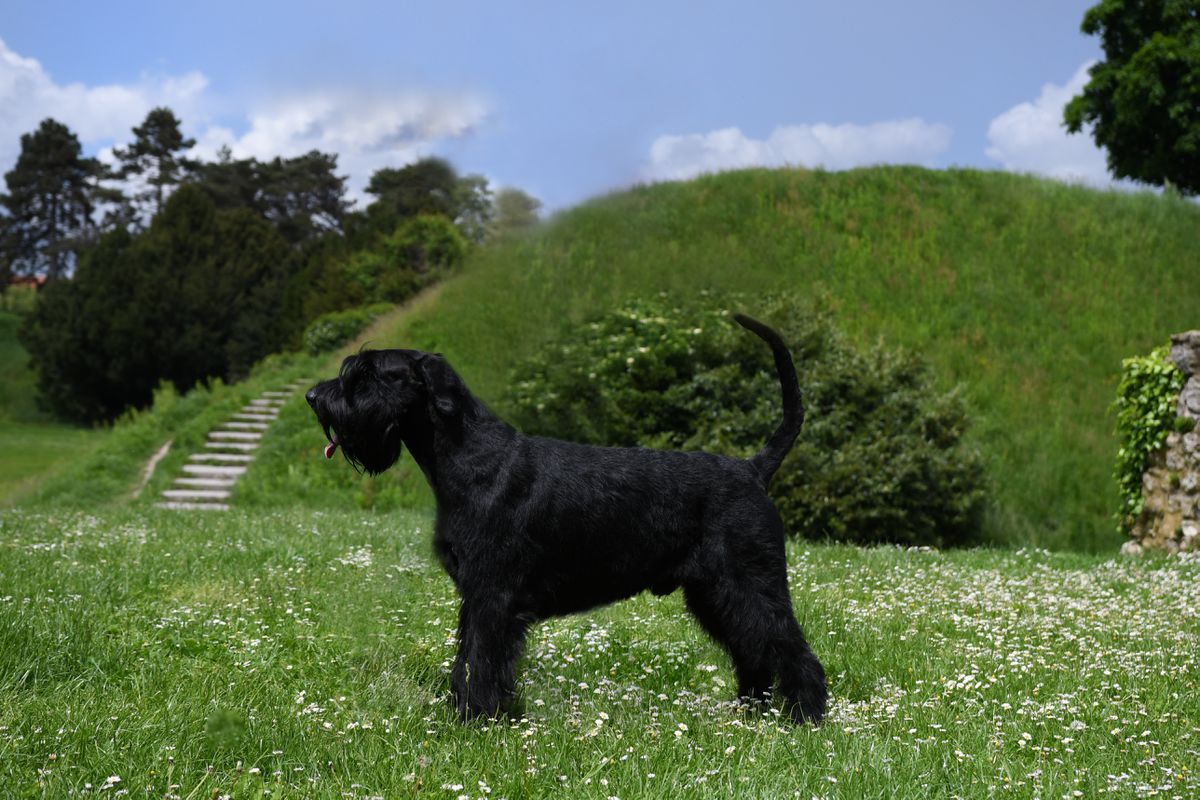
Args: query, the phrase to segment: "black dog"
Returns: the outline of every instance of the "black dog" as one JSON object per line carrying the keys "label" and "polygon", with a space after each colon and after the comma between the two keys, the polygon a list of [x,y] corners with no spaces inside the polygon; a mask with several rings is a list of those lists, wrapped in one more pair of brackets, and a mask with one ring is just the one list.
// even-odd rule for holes
{"label": "black dog", "polygon": [[350,463],[376,475],[395,463],[406,445],[428,480],[438,502],[434,549],[461,596],[458,651],[452,673],[452,689],[460,717],[490,716],[507,709],[514,696],[514,674],[528,627],[539,620],[589,609],[649,590],[663,596],[682,586],[687,606],[708,633],[728,651],[736,667],[739,697],[764,702],[776,681],[794,719],[818,722],[825,713],[827,694],[823,668],[807,644],[793,613],[787,582],[782,522],[765,489],[799,433],[804,416],[800,390],[790,353],[773,329],[739,314],[736,321],[771,345],[783,390],[784,421],[759,453],[748,460],[704,453],[597,447],[520,434],[488,410],[440,355],[411,350],[365,351],[344,360],[338,378],[317,384],[306,396],[329,440],[327,458],[340,446]]}

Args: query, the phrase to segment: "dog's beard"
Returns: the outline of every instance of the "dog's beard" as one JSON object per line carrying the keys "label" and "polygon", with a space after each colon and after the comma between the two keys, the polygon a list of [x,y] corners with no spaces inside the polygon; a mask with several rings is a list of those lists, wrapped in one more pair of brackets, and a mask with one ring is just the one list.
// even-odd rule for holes
{"label": "dog's beard", "polygon": [[341,450],[345,459],[358,471],[374,475],[384,472],[398,461],[402,453],[402,441],[395,424],[389,424],[384,431],[358,429],[342,425],[340,433],[337,421],[323,425],[328,441],[324,449],[325,459],[332,459],[337,450]]}
{"label": "dog's beard", "polygon": [[346,459],[356,470],[363,471],[371,475],[377,475],[387,470],[399,459],[402,451],[402,444],[399,436],[386,434],[378,439],[365,441],[361,444],[342,443],[341,448]]}

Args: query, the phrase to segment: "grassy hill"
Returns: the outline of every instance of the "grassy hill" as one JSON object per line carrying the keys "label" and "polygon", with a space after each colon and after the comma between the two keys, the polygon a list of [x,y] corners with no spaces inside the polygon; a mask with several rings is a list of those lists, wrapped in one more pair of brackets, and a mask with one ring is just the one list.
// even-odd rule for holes
{"label": "grassy hill", "polygon": [[792,170],[752,170],[624,191],[563,213],[533,235],[479,252],[464,274],[446,284],[437,302],[407,318],[375,341],[443,350],[478,394],[500,408],[510,367],[561,328],[631,297],[666,291],[685,304],[700,302],[703,289],[743,290],[751,313],[754,293],[786,288],[832,310],[841,326],[857,340],[916,348],[933,362],[946,385],[962,384],[980,420],[973,436],[990,460],[994,503],[987,522],[995,542],[1105,550],[1120,544],[1111,517],[1115,507],[1111,403],[1121,359],[1161,344],[1173,332],[1200,326],[1200,208],[1179,198],[1097,191],[1008,173],[887,167],[832,173]]}

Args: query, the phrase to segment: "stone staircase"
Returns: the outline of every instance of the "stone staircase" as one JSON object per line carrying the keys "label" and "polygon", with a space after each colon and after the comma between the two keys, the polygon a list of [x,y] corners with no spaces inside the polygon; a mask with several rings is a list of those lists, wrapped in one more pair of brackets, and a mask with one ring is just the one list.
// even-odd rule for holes
{"label": "stone staircase", "polygon": [[171,488],[164,491],[161,500],[155,504],[161,508],[179,510],[228,511],[232,487],[247,470],[264,435],[278,415],[280,407],[298,391],[305,391],[312,381],[297,381],[280,391],[265,391],[209,434],[204,451],[191,455]]}

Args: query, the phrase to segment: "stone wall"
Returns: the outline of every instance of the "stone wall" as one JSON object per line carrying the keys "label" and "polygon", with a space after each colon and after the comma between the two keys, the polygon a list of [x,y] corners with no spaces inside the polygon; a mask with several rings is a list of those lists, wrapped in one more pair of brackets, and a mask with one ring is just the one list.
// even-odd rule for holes
{"label": "stone wall", "polygon": [[1169,358],[1188,378],[1177,402],[1177,416],[1190,418],[1194,422],[1190,431],[1174,431],[1168,434],[1164,447],[1151,456],[1143,481],[1144,508],[1135,523],[1131,539],[1121,550],[1126,553],[1140,553],[1144,549],[1154,549],[1174,553],[1186,550],[1200,550],[1200,330],[1173,335]]}

